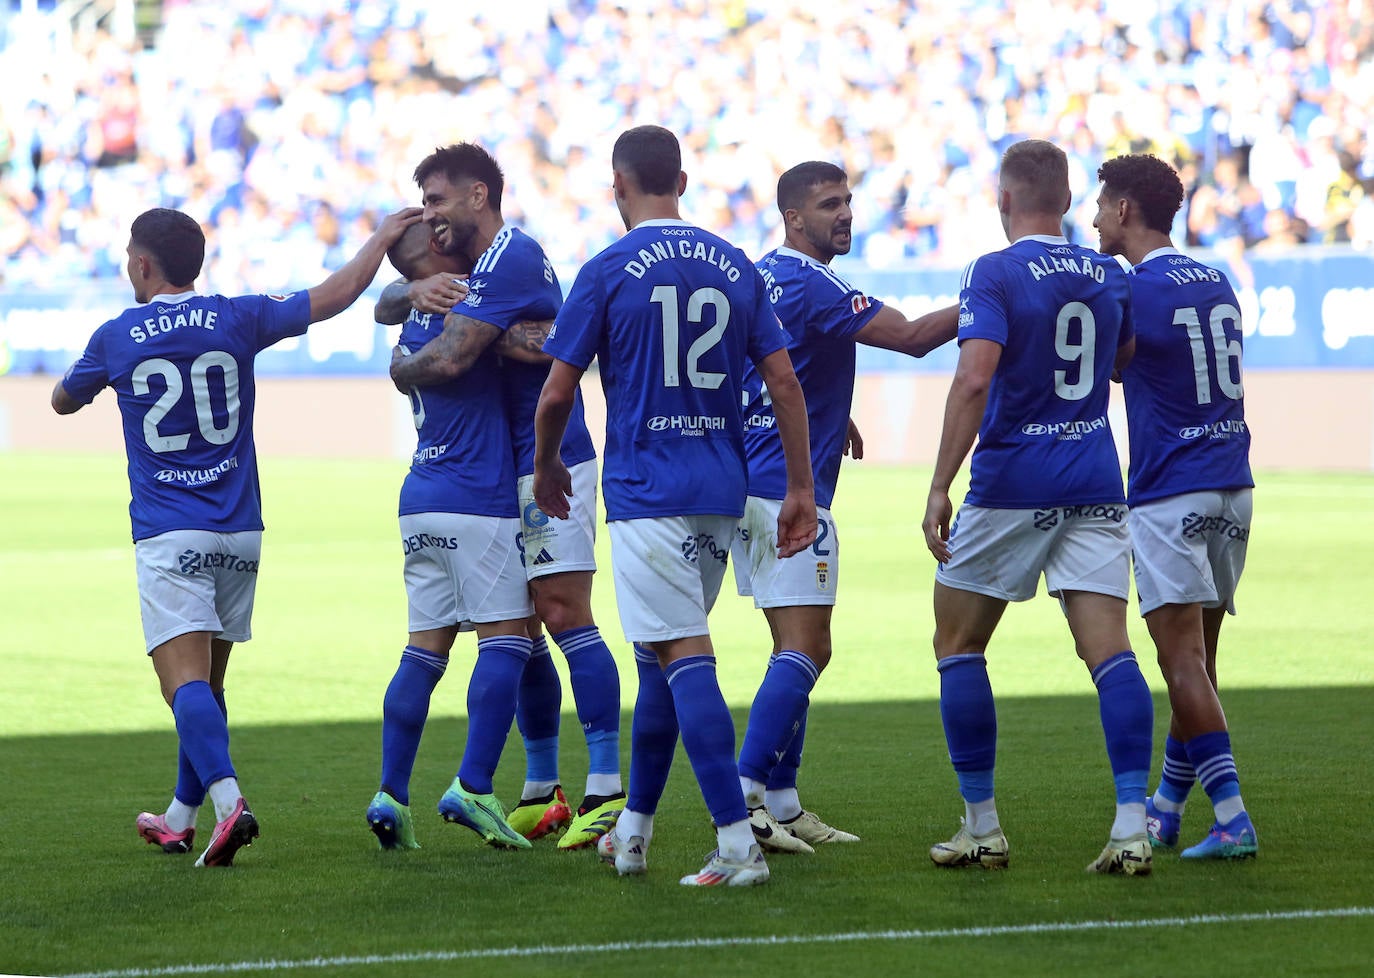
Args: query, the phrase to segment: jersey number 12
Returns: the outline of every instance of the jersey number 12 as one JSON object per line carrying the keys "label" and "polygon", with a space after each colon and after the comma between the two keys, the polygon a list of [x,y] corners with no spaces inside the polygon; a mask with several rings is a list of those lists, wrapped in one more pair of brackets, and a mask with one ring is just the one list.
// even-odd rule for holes
{"label": "jersey number 12", "polygon": [[[718,390],[727,374],[700,370],[699,363],[702,357],[718,344],[726,329],[730,318],[730,307],[728,297],[718,289],[708,287],[694,290],[688,299],[686,313],[689,323],[703,323],[705,307],[710,306],[714,309],[714,324],[691,343],[686,356],[686,371],[691,387]],[[663,352],[663,382],[665,387],[680,387],[678,287],[670,285],[658,285],[651,292],[651,301],[662,306]]]}

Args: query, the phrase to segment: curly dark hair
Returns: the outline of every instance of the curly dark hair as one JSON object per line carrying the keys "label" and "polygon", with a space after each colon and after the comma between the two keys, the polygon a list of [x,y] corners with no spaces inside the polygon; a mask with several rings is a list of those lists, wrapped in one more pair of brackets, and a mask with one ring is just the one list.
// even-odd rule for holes
{"label": "curly dark hair", "polygon": [[1151,154],[1130,154],[1108,160],[1099,167],[1097,175],[1109,196],[1129,199],[1138,207],[1148,228],[1164,234],[1170,233],[1175,215],[1183,203],[1185,192],[1177,172],[1165,161]]}

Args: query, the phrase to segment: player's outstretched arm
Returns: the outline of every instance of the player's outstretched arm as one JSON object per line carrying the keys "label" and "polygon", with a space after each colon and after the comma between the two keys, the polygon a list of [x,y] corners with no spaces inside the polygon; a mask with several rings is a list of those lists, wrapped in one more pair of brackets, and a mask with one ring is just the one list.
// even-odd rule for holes
{"label": "player's outstretched arm", "polygon": [[355,256],[321,283],[308,291],[311,307],[311,324],[331,318],[350,306],[373,281],[389,248],[401,235],[408,226],[417,222],[423,213],[422,208],[412,207],[388,215]]}
{"label": "player's outstretched arm", "polygon": [[1002,347],[993,341],[981,339],[969,339],[962,344],[958,363],[948,396],[939,447],[922,526],[927,546],[939,562],[946,563],[951,555],[948,545],[953,511],[949,490],[974,442],[981,423],[992,378],[1000,360]]}
{"label": "player's outstretched arm", "polygon": [[817,520],[810,455],[809,432],[804,395],[786,349],[780,349],[758,361],[756,365],[771,396],[785,459],[786,475],[786,494],[779,512],[777,532],[778,555],[783,558],[792,556],[814,542],[817,532]]}
{"label": "player's outstretched arm", "polygon": [[534,424],[536,440],[534,456],[533,491],[536,504],[545,514],[560,519],[567,519],[571,509],[566,499],[572,495],[571,476],[560,455],[561,444],[575,400],[576,393],[584,371],[568,362],[555,359],[542,389],[536,409]]}
{"label": "player's outstretched arm", "polygon": [[906,320],[901,312],[890,306],[883,306],[855,336],[858,341],[867,345],[899,352],[919,358],[955,338],[957,330],[959,307],[955,304],[928,313],[913,320]]}

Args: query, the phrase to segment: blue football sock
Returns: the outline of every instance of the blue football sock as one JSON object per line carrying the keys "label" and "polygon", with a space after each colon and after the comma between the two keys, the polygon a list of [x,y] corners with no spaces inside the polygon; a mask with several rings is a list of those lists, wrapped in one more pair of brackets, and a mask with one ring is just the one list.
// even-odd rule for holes
{"label": "blue football sock", "polygon": [[1165,804],[1165,810],[1181,811],[1196,779],[1196,772],[1190,759],[1187,748],[1183,742],[1170,735],[1166,737],[1161,779],[1156,794],[1156,805]]}
{"label": "blue football sock", "polygon": [[995,705],[984,655],[977,653],[965,653],[946,657],[937,663],[940,680],[940,708],[950,758],[958,780],[961,795],[967,803],[983,802],[993,797],[997,728]]}
{"label": "blue football sock", "polygon": [[448,657],[409,644],[404,649],[396,671],[384,695],[383,708],[382,751],[380,789],[403,805],[409,805],[408,790],[414,763],[426,721],[432,693],[446,670]]}
{"label": "blue football sock", "polygon": [[232,778],[236,776],[229,754],[229,737],[226,719],[207,682],[198,680],[181,685],[173,694],[172,709],[181,744],[200,783],[207,786],[225,778]]}
{"label": "blue football sock", "polygon": [[784,650],[775,657],[753,701],[739,758],[739,775],[770,785],[771,775],[799,731],[809,703],[809,696],[819,676],[819,669],[809,657],[797,651]]}
{"label": "blue football sock", "polygon": [[1151,761],[1153,730],[1153,701],[1134,654],[1128,650],[1111,657],[1092,670],[1092,678],[1098,690],[1100,717],[1115,785],[1117,804],[1144,804]]}
{"label": "blue football sock", "polygon": [[559,727],[562,698],[562,686],[545,638],[541,635],[532,645],[531,655],[521,674],[516,703],[516,721],[524,743],[526,758],[526,781],[534,783],[555,783],[559,781]]}
{"label": "blue football sock", "polygon": [[671,691],[683,743],[713,822],[718,827],[734,824],[748,817],[735,760],[735,737],[733,721],[718,684],[714,656],[696,655],[679,659],[669,664],[663,671]]}
{"label": "blue football sock", "polygon": [[[178,743],[178,775],[173,797],[189,808],[196,809],[203,803],[206,792],[184,748]],[[211,690],[216,702],[225,718],[227,732],[227,704],[223,690]]]}
{"label": "blue football sock", "polygon": [[1196,771],[1198,779],[1218,813],[1218,822],[1227,822],[1237,814],[1244,811],[1243,804],[1238,801],[1227,802],[1240,797],[1240,787],[1228,732],[1223,730],[1199,735],[1187,741],[1185,745],[1189,759]]}
{"label": "blue football sock", "polygon": [[490,794],[493,789],[493,778],[515,715],[517,692],[521,675],[529,658],[532,644],[527,635],[498,635],[479,640],[477,657],[467,690],[468,732],[458,776],[464,788],[476,794]]}
{"label": "blue football sock", "polygon": [[627,808],[645,815],[653,815],[665,787],[678,742],[679,728],[671,690],[655,654],[649,649],[635,644],[634,651],[639,683],[631,728],[631,751],[627,803]]}
{"label": "blue football sock", "polygon": [[[795,733],[789,742],[780,760],[775,764],[766,784],[768,791],[795,791],[804,748],[809,706],[801,716]],[[770,667],[775,656],[770,658]],[[773,810],[771,802],[769,806]]]}
{"label": "blue football sock", "polygon": [[619,744],[620,708],[619,673],[612,654],[595,625],[562,631],[552,637],[566,658],[578,716],[584,732],[589,753],[589,775],[620,775]]}

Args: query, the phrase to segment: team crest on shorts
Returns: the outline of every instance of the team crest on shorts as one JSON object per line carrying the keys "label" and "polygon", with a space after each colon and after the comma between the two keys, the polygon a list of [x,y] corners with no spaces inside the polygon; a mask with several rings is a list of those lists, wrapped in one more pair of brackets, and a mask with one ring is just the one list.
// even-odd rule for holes
{"label": "team crest on shorts", "polygon": [[816,563],[816,585],[818,589],[824,591],[829,589],[830,578],[829,571],[828,562],[823,561]]}

